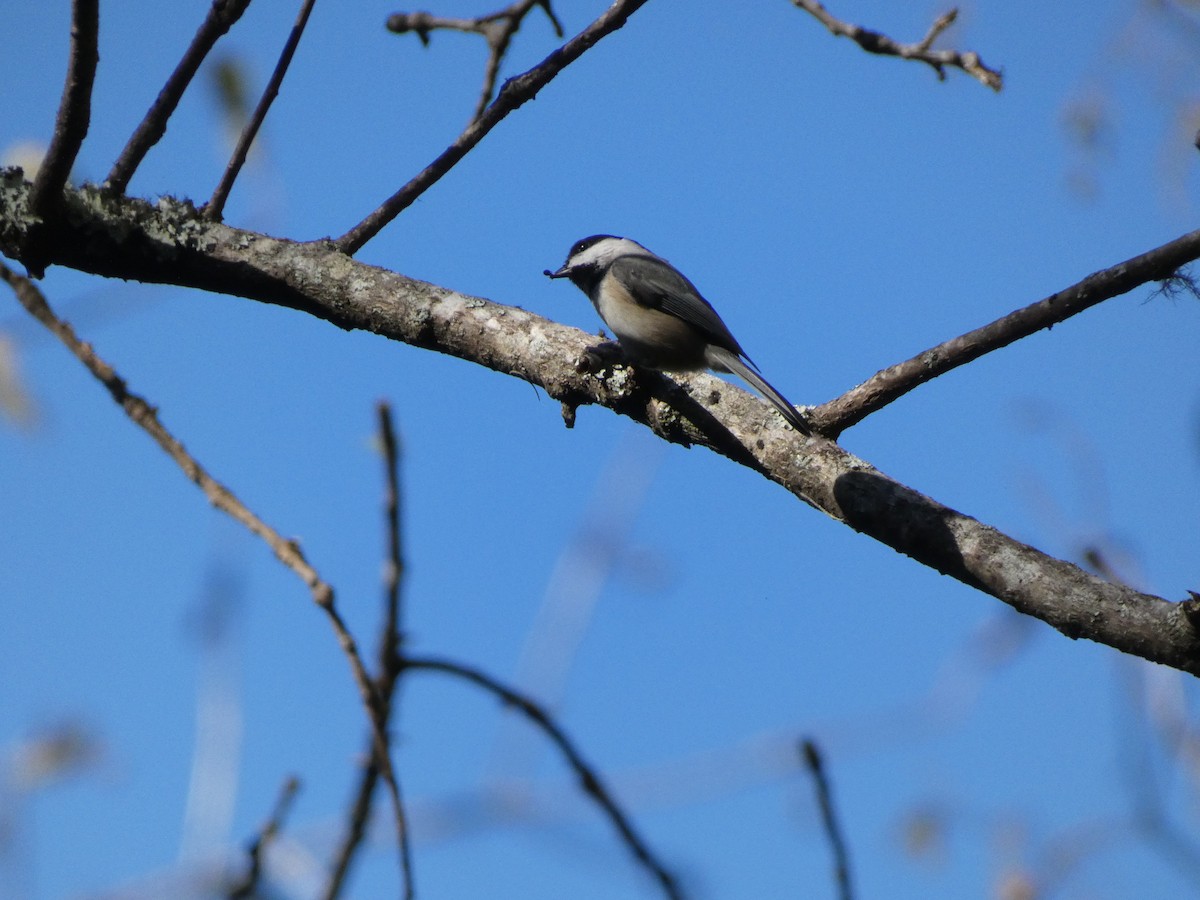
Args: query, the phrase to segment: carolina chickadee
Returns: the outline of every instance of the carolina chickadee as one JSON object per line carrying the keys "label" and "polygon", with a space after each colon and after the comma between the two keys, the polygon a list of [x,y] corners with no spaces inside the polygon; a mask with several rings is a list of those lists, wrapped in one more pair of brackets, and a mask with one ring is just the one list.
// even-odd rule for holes
{"label": "carolina chickadee", "polygon": [[665,260],[630,239],[609,235],[594,235],[574,243],[562,268],[543,271],[550,278],[568,278],[587,295],[632,361],[657,369],[683,372],[710,369],[737,374],[761,393],[800,434],[812,433],[801,414],[763,377],[712,307],[687,278]]}

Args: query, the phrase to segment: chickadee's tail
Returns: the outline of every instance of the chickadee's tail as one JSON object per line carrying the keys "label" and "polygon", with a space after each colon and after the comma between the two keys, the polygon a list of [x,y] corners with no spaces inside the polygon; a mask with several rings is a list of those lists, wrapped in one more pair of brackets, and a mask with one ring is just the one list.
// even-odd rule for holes
{"label": "chickadee's tail", "polygon": [[774,406],[788,423],[800,433],[807,435],[811,434],[811,428],[800,413],[774,388],[769,384],[749,361],[726,349],[710,344],[706,350],[706,356],[712,368],[727,371],[737,375],[749,384]]}

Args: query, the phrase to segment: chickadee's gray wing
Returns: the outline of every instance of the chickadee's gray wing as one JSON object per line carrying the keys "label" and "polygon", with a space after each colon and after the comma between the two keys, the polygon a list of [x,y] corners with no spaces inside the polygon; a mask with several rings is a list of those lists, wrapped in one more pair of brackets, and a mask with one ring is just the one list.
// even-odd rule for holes
{"label": "chickadee's gray wing", "polygon": [[709,303],[688,280],[671,265],[653,255],[619,257],[611,265],[611,276],[619,280],[639,304],[662,311],[684,321],[702,333],[709,342],[744,357],[744,352],[725,324]]}

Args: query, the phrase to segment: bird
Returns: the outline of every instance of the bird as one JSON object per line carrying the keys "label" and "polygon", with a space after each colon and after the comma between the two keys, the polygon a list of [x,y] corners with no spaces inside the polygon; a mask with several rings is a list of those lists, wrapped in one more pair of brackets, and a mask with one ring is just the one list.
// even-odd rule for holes
{"label": "bird", "polygon": [[543,274],[552,279],[567,278],[586,294],[631,361],[655,369],[678,372],[711,370],[738,375],[765,397],[795,430],[808,436],[812,430],[799,411],[765,379],[712,306],[679,270],[632,239],[608,234],[598,234],[581,239],[572,246],[563,265],[555,271],[545,269]]}

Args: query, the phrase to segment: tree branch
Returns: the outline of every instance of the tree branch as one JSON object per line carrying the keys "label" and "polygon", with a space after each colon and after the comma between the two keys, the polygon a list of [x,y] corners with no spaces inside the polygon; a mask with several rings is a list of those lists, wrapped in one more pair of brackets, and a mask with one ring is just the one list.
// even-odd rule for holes
{"label": "tree branch", "polygon": [[202,210],[207,219],[218,220],[222,218],[224,207],[235,180],[245,162],[250,148],[278,92],[310,16],[315,0],[304,0],[270,79],[253,113],[244,128],[222,178],[209,201]]}
{"label": "tree branch", "polygon": [[1053,326],[1091,307],[1153,281],[1169,282],[1181,267],[1200,257],[1200,229],[1152,250],[1090,275],[1077,283],[988,324],[929,349],[908,360],[882,370],[863,383],[808,413],[810,421],[825,434],[835,436],[927,381],[1039,331]]}
{"label": "tree branch", "polygon": [[159,421],[156,408],[140,396],[129,391],[125,380],[87,344],[78,338],[69,324],[57,317],[41,293],[33,283],[0,264],[0,279],[10,285],[22,306],[57,337],[105,387],[131,420],[149,434],[193,483],[199,487],[214,506],[240,523],[266,543],[280,561],[298,575],[309,588],[314,601],[326,614],[341,648],[349,663],[372,729],[376,757],[392,797],[406,898],[412,898],[411,864],[408,853],[407,824],[398,784],[390,762],[390,748],[382,713],[383,707],[356,645],[335,604],[334,590],[308,562],[296,540],[286,540],[254,513],[225,486],[212,477]]}
{"label": "tree branch", "polygon": [[41,276],[47,263],[41,245],[46,227],[59,214],[63,192],[90,124],[92,90],[98,61],[98,0],[74,0],[72,7],[72,24],[68,67],[51,142],[34,178],[32,191],[28,199],[30,211],[45,223],[32,229],[27,238],[27,252],[24,262],[29,272],[36,277]]}
{"label": "tree branch", "polygon": [[583,31],[549,56],[536,67],[505,82],[496,99],[478,118],[474,119],[442,154],[353,228],[333,242],[343,252],[351,256],[442,177],[487,135],[505,117],[531,99],[559,73],[605,36],[622,27],[631,15],[648,0],[616,0],[610,8]]}
{"label": "tree branch", "polygon": [[806,739],[801,742],[800,750],[802,758],[813,777],[823,826],[833,854],[836,883],[840,900],[853,900],[854,894],[850,871],[848,850],[838,822],[828,778],[825,772],[823,760],[818,747],[812,740]]}
{"label": "tree branch", "polygon": [[99,59],[98,46],[98,0],[74,0],[72,7],[72,20],[69,64],[52,139],[34,181],[30,206],[36,215],[47,219],[56,208],[90,124],[92,88]]}
{"label": "tree branch", "polygon": [[[387,556],[384,579],[385,607],[378,654],[378,671],[375,681],[381,704],[383,724],[386,729],[392,717],[395,688],[400,674],[399,651],[402,644],[400,590],[404,571],[399,506],[398,444],[393,426],[390,405],[381,401],[378,406],[380,444],[384,455],[386,488],[384,509],[387,538]],[[333,900],[341,894],[352,862],[364,836],[370,818],[373,796],[380,770],[373,754],[368,752],[348,818],[347,829],[340,848],[334,857],[331,873],[322,896],[327,900]]]}
{"label": "tree branch", "polygon": [[594,769],[585,761],[579,751],[558,724],[534,701],[507,687],[479,670],[451,661],[432,658],[404,658],[399,664],[406,670],[440,672],[468,682],[490,693],[506,705],[515,708],[549,737],[574,772],[583,790],[594,799],[608,817],[638,862],[650,872],[668,898],[681,898],[682,894],[673,877],[655,857],[609,792]]}
{"label": "tree branch", "polygon": [[853,40],[864,50],[873,54],[894,56],[926,63],[936,71],[939,80],[945,80],[945,67],[958,68],[993,90],[999,92],[1003,83],[1002,73],[987,67],[977,53],[932,49],[933,42],[954,23],[958,14],[958,9],[952,9],[935,20],[924,38],[916,43],[902,44],[883,34],[834,18],[818,0],[791,0],[794,6],[811,14],[835,36],[844,36]]}
{"label": "tree branch", "polygon": [[414,32],[426,48],[430,43],[430,33],[436,29],[481,34],[487,42],[489,50],[481,92],[471,120],[479,120],[493,96],[499,71],[512,39],[519,29],[526,15],[535,7],[542,8],[551,22],[559,40],[565,35],[562,25],[553,11],[550,0],[518,0],[509,6],[496,12],[473,19],[452,18],[436,16],[426,12],[396,13],[389,17],[386,24],[388,30],[398,34]]}
{"label": "tree branch", "polygon": [[248,847],[249,866],[246,875],[236,884],[229,889],[227,896],[230,900],[242,900],[259,896],[258,890],[263,868],[263,857],[266,849],[282,829],[283,823],[301,783],[292,775],[284,782],[272,813]]}
{"label": "tree branch", "polygon": [[[299,244],[200,220],[189,205],[163,197],[155,206],[86,189],[66,193],[69,208],[52,235],[52,261],[84,272],[147,282],[175,284],[240,296],[300,310],[348,329],[362,329],[416,346],[455,356],[538,386],[565,405],[601,404],[646,426],[663,439],[688,446],[698,443],[758,472],[824,513],[936,570],[990,594],[1074,638],[1085,637],[1134,655],[1200,675],[1200,638],[1178,604],[1103,581],[1077,567],[1044,554],[896,482],[827,439],[801,437],[773,418],[767,404],[709,374],[669,378],[653,371],[619,368],[600,377],[576,366],[595,338],[517,308],[468,296],[353,261],[326,242]],[[0,172],[0,252],[19,258],[30,226],[27,185],[11,171]],[[1161,273],[1144,272],[1120,284],[1126,291]]]}
{"label": "tree branch", "polygon": [[379,425],[379,438],[384,461],[385,488],[384,511],[387,550],[384,574],[385,613],[379,641],[377,682],[381,694],[385,699],[390,698],[400,671],[398,659],[404,639],[400,590],[406,569],[403,550],[400,503],[399,459],[400,450],[393,422],[391,406],[384,400],[377,405]]}
{"label": "tree branch", "polygon": [[106,178],[105,187],[116,193],[124,193],[137,168],[150,150],[165,134],[168,121],[206,56],[218,40],[237,22],[248,7],[250,0],[213,0],[210,10],[185,53],[145,116],[131,137]]}

